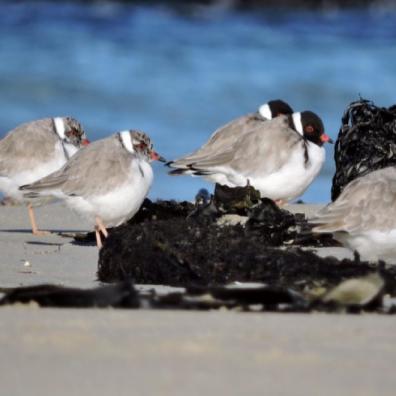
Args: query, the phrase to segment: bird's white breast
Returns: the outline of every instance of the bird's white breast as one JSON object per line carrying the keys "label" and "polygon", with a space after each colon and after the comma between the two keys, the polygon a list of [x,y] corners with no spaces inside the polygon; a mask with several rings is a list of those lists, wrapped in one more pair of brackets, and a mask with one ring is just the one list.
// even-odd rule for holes
{"label": "bird's white breast", "polygon": [[262,197],[267,197],[276,200],[283,200],[288,201],[297,197],[303,193],[320,171],[325,159],[325,149],[313,143],[309,142],[307,144],[308,157],[309,159],[307,163],[305,161],[305,155],[302,146],[298,146],[298,149],[293,150],[287,162],[277,171],[265,176],[255,175],[251,177],[246,175],[250,182],[250,184],[260,191]]}

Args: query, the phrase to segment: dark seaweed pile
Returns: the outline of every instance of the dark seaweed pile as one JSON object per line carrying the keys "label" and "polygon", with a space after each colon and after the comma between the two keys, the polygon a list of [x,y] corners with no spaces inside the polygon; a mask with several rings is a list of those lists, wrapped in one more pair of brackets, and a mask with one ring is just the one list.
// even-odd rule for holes
{"label": "dark seaweed pile", "polygon": [[112,282],[128,279],[140,284],[162,284],[175,286],[198,285],[221,285],[236,281],[247,281],[262,282],[272,285],[294,288],[298,290],[325,285],[335,285],[345,278],[365,275],[376,270],[376,266],[357,261],[345,260],[340,261],[334,258],[321,258],[311,252],[291,247],[286,250],[267,245],[264,237],[254,234],[238,225],[221,228],[212,224],[203,228],[194,220],[177,219],[169,222],[149,222],[139,226],[117,229],[111,235],[100,253],[98,275],[99,281]]}
{"label": "dark seaweed pile", "polygon": [[389,108],[378,107],[371,102],[366,100],[360,100],[351,103],[347,108],[342,118],[342,123],[336,143],[334,156],[336,167],[336,172],[333,179],[331,196],[333,201],[337,198],[347,184],[355,178],[366,174],[374,170],[386,167],[392,165],[396,165],[396,105]]}
{"label": "dark seaweed pile", "polygon": [[[310,252],[297,248],[303,246],[333,246],[337,243],[329,236],[323,235],[318,239],[313,236],[303,214],[294,215],[287,211],[278,208],[272,200],[257,198],[257,193],[250,187],[232,189],[216,187],[214,197],[209,203],[199,197],[196,205],[162,201],[154,203],[146,200],[140,212],[129,223],[112,230],[99,254],[98,279],[104,282],[115,282],[127,279],[139,284],[194,285],[220,285],[235,281],[258,281],[284,287],[292,286],[298,289],[323,283],[334,285],[346,278],[363,275],[375,269],[371,266],[346,260],[340,262],[331,258],[323,259]],[[248,219],[245,226],[239,224],[220,226],[215,221],[225,213],[245,215]]]}

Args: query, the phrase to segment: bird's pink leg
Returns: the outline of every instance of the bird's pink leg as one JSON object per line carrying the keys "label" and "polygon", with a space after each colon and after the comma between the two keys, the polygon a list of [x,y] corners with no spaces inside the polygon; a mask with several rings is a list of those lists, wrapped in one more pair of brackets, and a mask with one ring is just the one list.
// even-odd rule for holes
{"label": "bird's pink leg", "polygon": [[95,231],[97,246],[100,250],[101,249],[103,245],[101,239],[100,233],[101,231],[106,238],[108,237],[108,232],[103,223],[101,219],[97,216],[95,219],[96,224],[95,225]]}
{"label": "bird's pink leg", "polygon": [[108,237],[108,232],[102,221],[99,217],[96,217],[96,224],[98,225],[99,229],[103,234],[106,237]]}
{"label": "bird's pink leg", "polygon": [[33,208],[31,204],[29,202],[28,207],[28,211],[31,224],[32,228],[32,234],[38,236],[50,235],[50,232],[46,231],[39,230],[37,226],[37,225]]}
{"label": "bird's pink leg", "polygon": [[96,241],[98,249],[101,249],[103,245],[102,244],[100,233],[100,231],[97,225],[95,225],[95,231]]}

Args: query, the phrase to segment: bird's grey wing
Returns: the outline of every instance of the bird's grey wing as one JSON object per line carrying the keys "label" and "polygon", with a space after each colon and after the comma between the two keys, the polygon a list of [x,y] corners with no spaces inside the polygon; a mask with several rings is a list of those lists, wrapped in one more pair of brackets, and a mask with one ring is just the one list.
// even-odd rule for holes
{"label": "bird's grey wing", "polygon": [[316,232],[338,232],[342,231],[353,233],[365,231],[372,229],[385,231],[396,227],[396,170],[393,168],[386,168],[371,173],[355,180],[348,184],[336,201],[328,205],[319,212],[310,222],[317,225],[312,230]]}
{"label": "bird's grey wing", "polygon": [[232,161],[234,154],[234,150],[226,150],[228,151],[221,152],[215,155],[211,156],[204,157],[190,164],[189,166],[191,169],[210,170],[217,167],[227,165]]}
{"label": "bird's grey wing", "polygon": [[262,177],[278,170],[287,163],[293,150],[299,150],[303,149],[304,143],[303,139],[299,135],[289,128],[285,118],[279,117],[273,120],[263,123],[255,129],[245,134],[238,139],[231,148],[224,152],[212,157],[208,157],[201,161],[193,162],[192,167],[206,172],[215,171],[226,168],[246,176],[258,176]]}
{"label": "bird's grey wing", "polygon": [[278,170],[286,164],[291,154],[291,150],[301,149],[304,143],[303,139],[296,133],[290,129],[285,119],[279,117],[273,120],[263,123],[255,129],[245,134],[238,139],[231,148],[214,156],[209,156],[192,164],[191,168],[205,172],[214,172],[226,168],[243,175],[255,176],[256,174],[262,177]]}
{"label": "bird's grey wing", "polygon": [[23,124],[8,132],[6,136],[0,140],[0,175],[9,176],[34,168],[40,165],[44,162],[49,161],[53,158],[55,145],[59,140],[53,129],[53,119],[47,118]]}
{"label": "bird's grey wing", "polygon": [[304,141],[299,134],[289,128],[286,117],[280,117],[263,123],[254,130],[247,133],[238,140],[233,147],[234,151],[232,159],[228,165],[236,172],[245,176],[254,177],[264,177],[279,170],[288,163],[295,150],[301,151],[302,159],[305,151]]}
{"label": "bird's grey wing", "polygon": [[172,162],[169,166],[176,167],[183,167],[200,160],[208,156],[212,156],[217,153],[225,150],[235,143],[238,138],[250,130],[254,129],[264,121],[264,119],[255,113],[251,113],[240,117],[231,121],[218,129],[212,134],[207,142],[197,150],[192,153]]}
{"label": "bird's grey wing", "polygon": [[[203,149],[207,147],[215,151],[224,149],[235,143],[236,140],[243,134],[255,128],[261,124],[264,120],[256,114],[252,113],[240,117],[231,121],[223,126],[217,129],[211,136],[207,143],[203,147]],[[207,155],[204,152],[203,155]]]}
{"label": "bird's grey wing", "polygon": [[24,188],[30,191],[40,191],[59,190],[64,194],[70,196],[80,196],[85,197],[97,194],[105,193],[116,188],[130,177],[130,166],[132,158],[131,154],[124,149],[119,141],[115,136],[114,136],[94,142],[78,151],[68,162],[64,167],[48,176]]}
{"label": "bird's grey wing", "polygon": [[63,190],[64,184],[69,178],[73,178],[75,173],[78,168],[78,159],[83,151],[80,149],[81,153],[77,152],[65,165],[58,170],[40,179],[33,183],[19,187],[21,188],[19,189],[34,192],[40,192],[45,191],[49,193],[53,190]]}
{"label": "bird's grey wing", "polygon": [[305,144],[303,139],[282,120],[275,119],[270,122],[264,124],[255,130],[249,133],[242,139],[233,159],[231,165],[237,172],[254,177],[264,177],[278,171],[289,162],[295,151],[300,151],[302,160],[304,157]]}

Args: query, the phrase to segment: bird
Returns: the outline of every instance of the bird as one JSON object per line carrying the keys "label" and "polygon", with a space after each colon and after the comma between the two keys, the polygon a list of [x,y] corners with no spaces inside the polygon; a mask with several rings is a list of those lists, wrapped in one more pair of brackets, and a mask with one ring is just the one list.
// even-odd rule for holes
{"label": "bird", "polygon": [[208,141],[201,147],[192,153],[173,161],[168,162],[168,166],[175,168],[187,168],[187,165],[209,155],[213,155],[231,145],[242,135],[259,126],[263,123],[276,117],[283,114],[284,115],[293,113],[292,109],[287,103],[279,99],[275,99],[263,104],[259,107],[258,111],[244,115],[231,121],[217,129],[210,137]]}
{"label": "bird", "polygon": [[153,159],[165,162],[164,158],[158,155],[154,150],[150,139],[144,132],[136,130],[125,130],[94,142],[77,153],[59,170],[31,184],[19,187],[27,197],[34,197],[38,195],[49,195],[62,200],[73,210],[88,220],[95,229],[97,248],[103,247],[101,235],[108,236],[107,228],[117,226],[132,218],[139,209],[151,186],[153,179],[153,172],[150,163]]}
{"label": "bird", "polygon": [[393,165],[369,173],[359,177],[347,184],[337,199],[320,210],[309,222],[315,227],[311,230],[315,233],[332,233],[334,238],[344,246],[359,253],[361,259],[369,261],[383,260],[396,264],[396,169]]}
{"label": "bird", "polygon": [[290,115],[281,115],[260,125],[254,129],[242,135],[229,147],[219,150],[215,153],[187,163],[168,173],[175,175],[189,174],[195,176],[201,176],[210,181],[230,187],[242,187],[250,185],[260,192],[261,197],[267,197],[279,203],[280,205],[301,195],[320,171],[325,159],[324,143],[333,141],[325,134],[323,123],[319,116],[311,111],[294,112]]}
{"label": "bird", "polygon": [[89,143],[83,128],[77,120],[71,117],[54,117],[41,119],[21,124],[7,133],[5,137],[0,140],[0,190],[6,197],[19,203],[27,204],[33,235],[42,235],[48,233],[38,229],[32,205],[36,206],[43,204],[46,200],[25,200],[19,186],[33,182],[59,169],[83,146]]}

